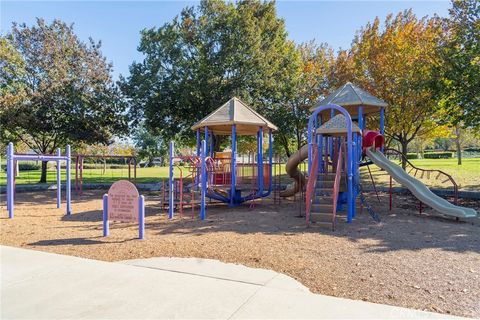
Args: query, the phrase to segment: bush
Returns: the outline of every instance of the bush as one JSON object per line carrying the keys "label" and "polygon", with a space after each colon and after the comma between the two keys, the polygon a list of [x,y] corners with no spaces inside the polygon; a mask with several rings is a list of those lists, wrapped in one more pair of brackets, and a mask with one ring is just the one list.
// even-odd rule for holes
{"label": "bush", "polygon": [[41,166],[33,163],[19,163],[19,170],[22,171],[31,171],[40,170],[41,168]]}
{"label": "bush", "polygon": [[424,155],[424,159],[448,159],[453,157],[453,152],[432,152],[430,153],[425,153]]}
{"label": "bush", "polygon": [[406,158],[409,159],[418,159],[418,155],[415,153],[407,153],[407,154]]}

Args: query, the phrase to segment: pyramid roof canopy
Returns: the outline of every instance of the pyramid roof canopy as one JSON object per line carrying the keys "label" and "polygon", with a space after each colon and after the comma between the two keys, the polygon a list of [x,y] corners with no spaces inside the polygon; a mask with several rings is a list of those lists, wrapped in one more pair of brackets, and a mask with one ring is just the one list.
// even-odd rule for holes
{"label": "pyramid roof canopy", "polygon": [[[345,116],[342,114],[338,114],[326,122],[321,125],[317,130],[317,134],[332,135],[347,135],[347,122]],[[361,130],[356,123],[352,122],[352,132],[361,133]]]}
{"label": "pyramid roof canopy", "polygon": [[238,98],[234,97],[191,127],[192,130],[202,129],[203,132],[205,127],[209,127],[207,129],[215,134],[224,135],[231,135],[231,128],[235,123],[238,136],[239,135],[255,135],[260,127],[264,129],[271,129],[275,132],[278,128],[276,126],[255,111],[245,103]]}
{"label": "pyramid roof canopy", "polygon": [[[358,115],[358,106],[362,106],[363,112],[365,114],[370,114],[379,112],[380,108],[388,106],[386,102],[372,95],[366,91],[356,86],[349,82],[347,83],[319,102],[315,107],[311,108],[311,112],[321,105],[334,104],[344,107],[352,116]],[[330,110],[326,110],[321,114],[329,118]]]}

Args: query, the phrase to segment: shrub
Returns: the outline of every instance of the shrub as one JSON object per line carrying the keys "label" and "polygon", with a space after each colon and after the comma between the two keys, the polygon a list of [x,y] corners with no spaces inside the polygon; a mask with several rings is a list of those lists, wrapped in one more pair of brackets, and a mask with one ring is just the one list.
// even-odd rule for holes
{"label": "shrub", "polygon": [[418,155],[415,153],[407,153],[407,154],[406,158],[409,159],[418,159]]}
{"label": "shrub", "polygon": [[40,170],[41,168],[41,166],[37,164],[31,163],[19,163],[19,170],[22,171],[31,171]]}
{"label": "shrub", "polygon": [[448,159],[453,157],[453,152],[432,152],[430,153],[425,153],[424,156],[425,159]]}

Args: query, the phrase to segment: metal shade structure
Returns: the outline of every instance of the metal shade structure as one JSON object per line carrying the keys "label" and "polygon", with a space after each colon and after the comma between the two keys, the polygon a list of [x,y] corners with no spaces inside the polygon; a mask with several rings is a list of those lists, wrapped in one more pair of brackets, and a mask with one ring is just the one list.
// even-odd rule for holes
{"label": "metal shade structure", "polygon": [[[388,104],[384,101],[372,95],[366,91],[356,86],[349,82],[346,83],[346,84],[336,90],[321,101],[314,107],[309,110],[313,111],[320,106],[331,104],[339,105],[346,109],[354,119],[358,115],[358,107],[362,107],[363,113],[364,115],[380,113],[382,108],[386,108]],[[321,114],[324,121],[331,118],[330,110],[324,110]]]}
{"label": "metal shade structure", "polygon": [[232,126],[236,124],[236,135],[256,135],[260,127],[266,132],[270,129],[273,131],[279,130],[276,126],[255,111],[245,103],[236,97],[234,97],[191,127],[192,130],[200,129],[202,132],[205,131],[205,127],[208,127],[208,131],[216,135],[232,135]]}

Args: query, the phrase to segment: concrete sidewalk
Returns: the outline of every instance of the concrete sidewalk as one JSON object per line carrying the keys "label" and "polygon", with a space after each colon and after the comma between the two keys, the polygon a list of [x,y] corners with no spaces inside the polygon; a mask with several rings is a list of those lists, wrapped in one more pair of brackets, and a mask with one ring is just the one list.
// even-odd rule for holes
{"label": "concrete sidewalk", "polygon": [[454,318],[449,316],[359,301],[337,298],[310,293],[308,289],[289,277],[269,270],[255,269],[203,259],[153,258],[112,263],[9,247],[1,246],[1,319],[24,318],[63,318],[87,319],[112,318],[135,319],[158,318],[211,318],[232,319],[259,318],[324,318],[413,319]]}

